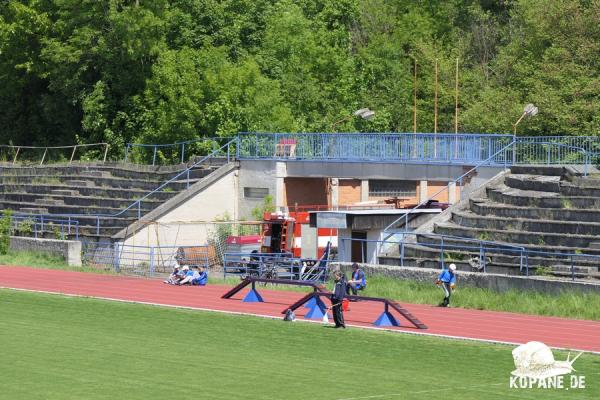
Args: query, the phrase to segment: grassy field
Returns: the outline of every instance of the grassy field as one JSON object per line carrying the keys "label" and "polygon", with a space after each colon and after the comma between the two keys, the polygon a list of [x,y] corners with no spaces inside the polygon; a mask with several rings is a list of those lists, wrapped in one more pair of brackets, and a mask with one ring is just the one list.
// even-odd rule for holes
{"label": "grassy field", "polygon": [[[0,355],[0,399],[316,399],[566,399],[600,399],[600,357],[585,353],[575,364],[578,373],[586,376],[587,388],[577,390],[509,389],[509,374],[513,368],[512,347],[355,329],[337,330],[314,324],[201,312],[5,290],[0,290]],[[556,359],[565,359],[566,355],[555,352]]]}

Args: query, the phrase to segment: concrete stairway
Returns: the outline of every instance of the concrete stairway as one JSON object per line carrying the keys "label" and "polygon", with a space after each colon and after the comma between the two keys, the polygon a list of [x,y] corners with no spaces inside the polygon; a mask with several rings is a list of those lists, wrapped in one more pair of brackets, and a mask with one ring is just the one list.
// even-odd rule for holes
{"label": "concrete stairway", "polygon": [[[137,205],[126,211],[124,209],[185,169],[187,165],[167,166],[143,166],[131,164],[102,163],[78,163],[71,165],[24,166],[8,164],[0,164],[0,209],[12,209],[16,215],[46,214],[48,218],[66,219],[63,215],[73,215],[72,219],[79,222],[79,235],[81,240],[109,241],[110,237],[137,220],[138,212]],[[140,203],[139,214],[144,215],[188,188],[187,174],[184,175]],[[189,185],[196,183],[226,163],[226,159],[212,159],[200,166],[191,170],[189,174]]]}
{"label": "concrete stairway", "polygon": [[[585,257],[584,254],[600,256],[600,175],[582,176],[570,169],[561,167],[515,166],[501,178],[489,184],[472,197],[449,209],[445,218],[434,223],[432,233],[475,239],[471,241],[459,239],[444,238],[444,257],[446,262],[454,261],[461,270],[481,270],[479,241],[497,242],[501,248],[485,251],[486,271],[507,274],[525,274],[519,268],[527,263],[531,274],[600,279],[600,258]],[[439,268],[441,237],[424,233],[416,236],[416,243],[404,246],[405,265]],[[394,254],[379,258],[381,263],[398,264],[398,257]],[[488,247],[495,246],[487,243]]]}

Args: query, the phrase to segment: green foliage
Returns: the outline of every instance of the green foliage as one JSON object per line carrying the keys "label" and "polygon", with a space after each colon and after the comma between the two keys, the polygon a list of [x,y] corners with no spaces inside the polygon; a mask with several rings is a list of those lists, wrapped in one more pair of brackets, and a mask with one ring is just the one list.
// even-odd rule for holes
{"label": "green foliage", "polygon": [[17,231],[21,234],[25,236],[30,236],[33,232],[33,228],[35,223],[33,219],[31,218],[26,218],[19,223],[17,227]]}
{"label": "green foliage", "polygon": [[8,253],[10,246],[10,238],[12,227],[12,210],[4,209],[2,215],[0,219],[0,254],[4,255]]}
{"label": "green foliage", "polygon": [[273,200],[273,195],[266,195],[263,200],[263,204],[252,209],[251,214],[255,221],[262,221],[265,212],[275,212],[275,206]]}
{"label": "green foliage", "polygon": [[540,276],[551,276],[552,274],[552,269],[546,266],[538,266],[535,270],[535,275]]}
{"label": "green foliage", "polygon": [[[434,64],[438,63],[438,132],[454,132],[455,61],[459,59],[460,107],[459,131],[509,133],[525,103],[535,102],[541,114],[518,125],[520,135],[596,134],[600,129],[600,33],[598,29],[599,1],[534,0],[494,1],[278,0],[225,0],[83,1],[63,0],[59,1],[3,1],[0,12],[0,139],[22,145],[51,145],[100,142],[110,142],[109,157],[121,157],[126,142],[171,143],[175,141],[234,134],[240,131],[330,131],[333,124],[360,107],[372,107],[377,113],[373,120],[349,119],[336,126],[337,131],[413,131],[412,116],[414,59],[417,66],[417,131],[433,132]],[[98,158],[103,149],[83,149],[82,158]],[[178,160],[180,153],[158,154],[159,158]],[[140,152],[131,158],[148,160],[149,152]]]}

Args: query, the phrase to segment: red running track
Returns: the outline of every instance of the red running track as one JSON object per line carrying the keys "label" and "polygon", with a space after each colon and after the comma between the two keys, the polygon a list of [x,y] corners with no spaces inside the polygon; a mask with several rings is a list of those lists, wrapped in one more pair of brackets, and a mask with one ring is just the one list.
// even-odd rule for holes
{"label": "red running track", "polygon": [[[243,290],[231,299],[221,299],[221,295],[231,287],[224,285],[211,285],[204,287],[174,286],[165,284],[160,280],[55,270],[47,270],[24,267],[1,267],[0,269],[0,287],[143,303],[282,318],[281,311],[302,297],[304,293],[258,289],[264,299],[265,303],[245,303],[241,301],[248,289]],[[426,331],[413,328],[411,324],[393,311],[402,327],[385,329],[401,332],[432,335],[519,344],[534,340],[543,342],[552,347],[600,353],[600,322],[528,315],[512,313],[461,309],[457,308],[439,308],[434,306],[402,303],[404,307],[429,327]],[[373,328],[372,323],[383,310],[382,303],[366,302],[350,303],[350,311],[345,313],[347,325]],[[307,310],[301,307],[296,314],[301,318]]]}

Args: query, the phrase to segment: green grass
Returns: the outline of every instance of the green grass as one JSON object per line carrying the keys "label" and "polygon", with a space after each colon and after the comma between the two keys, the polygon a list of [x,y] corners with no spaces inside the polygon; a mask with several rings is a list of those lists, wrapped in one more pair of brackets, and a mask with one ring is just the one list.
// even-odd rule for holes
{"label": "green grass", "polygon": [[[317,324],[287,323],[275,320],[120,303],[83,298],[0,290],[0,340],[2,344],[0,368],[0,398],[15,399],[344,399],[371,396],[376,399],[564,399],[600,399],[600,357],[585,353],[575,364],[578,374],[586,375],[587,389],[573,390],[509,389],[509,373],[514,370],[510,346],[494,345],[359,329],[335,330]],[[566,354],[554,351],[556,359],[565,359]]]}
{"label": "green grass", "polygon": [[113,274],[113,270],[106,270],[102,268],[84,266],[80,267],[70,266],[66,263],[64,257],[43,252],[25,251],[10,251],[4,255],[0,255],[0,265],[26,266],[30,267],[48,269],[56,269],[74,271],[99,273],[106,274]]}

